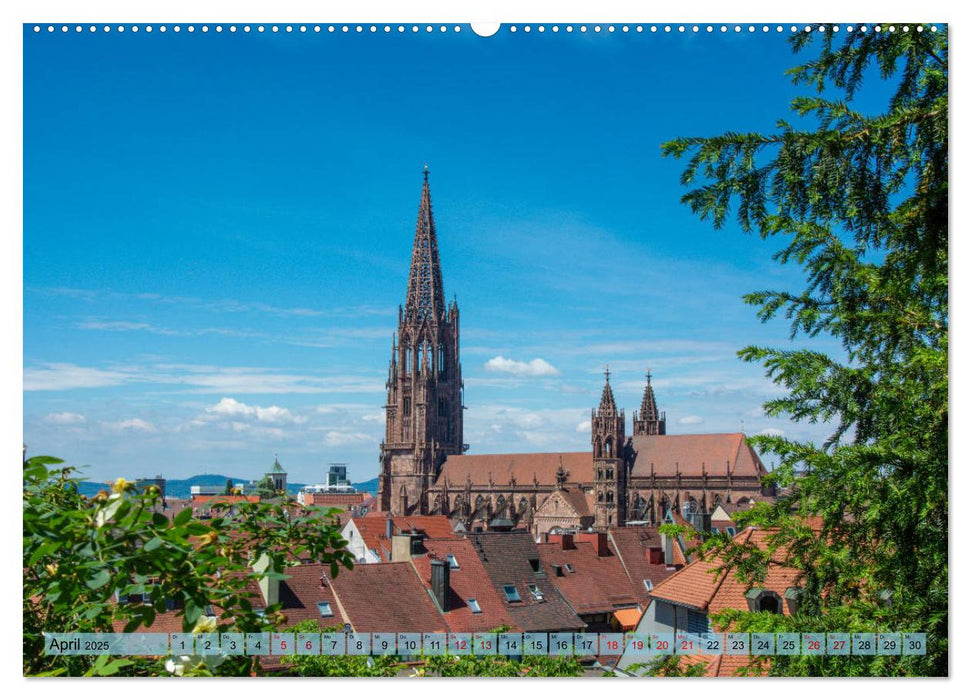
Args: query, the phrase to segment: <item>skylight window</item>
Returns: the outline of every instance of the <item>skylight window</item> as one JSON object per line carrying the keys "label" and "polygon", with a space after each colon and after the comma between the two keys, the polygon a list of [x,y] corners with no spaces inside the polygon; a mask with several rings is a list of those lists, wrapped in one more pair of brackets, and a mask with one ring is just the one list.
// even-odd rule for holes
{"label": "skylight window", "polygon": [[564,565],[566,566],[565,567],[568,572],[572,573],[574,572],[574,568],[572,564],[568,563]]}
{"label": "skylight window", "polygon": [[735,536],[736,534],[736,529],[733,527],[730,526],[726,527],[726,532],[731,536]]}
{"label": "skylight window", "polygon": [[653,584],[651,580],[646,578],[643,582],[646,590],[647,592],[651,592],[653,589]]}
{"label": "skylight window", "polygon": [[446,557],[450,569],[454,569],[456,570],[461,569],[454,554],[448,554]]}
{"label": "skylight window", "polygon": [[534,599],[538,601],[543,599],[543,594],[537,585],[533,584],[529,584],[527,587]]}
{"label": "skylight window", "polygon": [[321,602],[317,602],[317,606],[319,613],[322,617],[332,617],[333,613],[330,602],[322,601]]}
{"label": "skylight window", "polygon": [[482,612],[482,611],[477,599],[473,598],[474,599],[468,599],[467,603],[472,612],[477,614]]}
{"label": "skylight window", "polygon": [[521,602],[521,598],[516,587],[513,585],[504,585],[503,589],[508,602]]}

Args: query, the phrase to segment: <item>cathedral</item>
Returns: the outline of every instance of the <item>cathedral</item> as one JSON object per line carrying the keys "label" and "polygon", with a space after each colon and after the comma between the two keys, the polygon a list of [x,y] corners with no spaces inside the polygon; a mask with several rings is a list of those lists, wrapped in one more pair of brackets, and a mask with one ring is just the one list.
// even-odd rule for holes
{"label": "cathedral", "polygon": [[636,522],[657,523],[671,509],[686,516],[709,513],[717,506],[730,507],[773,498],[775,493],[761,481],[768,472],[742,433],[667,435],[665,412],[659,411],[649,372],[639,410],[633,413],[632,434],[628,435],[624,409],[618,409],[607,370],[600,403],[591,413],[591,450],[586,452],[467,455],[469,446],[463,442],[464,395],[460,358],[459,309],[456,301],[446,304],[426,165],[422,187],[405,302],[399,309],[397,334],[393,338],[387,379],[386,434],[380,450],[379,509],[395,514],[442,514],[459,521],[468,529],[528,529],[537,535],[556,530],[603,530]]}

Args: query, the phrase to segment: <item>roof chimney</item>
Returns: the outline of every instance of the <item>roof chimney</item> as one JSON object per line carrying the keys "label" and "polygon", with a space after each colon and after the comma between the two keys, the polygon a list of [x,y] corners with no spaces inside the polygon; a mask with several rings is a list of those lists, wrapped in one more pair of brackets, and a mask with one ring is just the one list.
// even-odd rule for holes
{"label": "roof chimney", "polygon": [[673,545],[673,540],[671,536],[665,533],[661,533],[662,546],[663,552],[664,564],[667,566],[674,566]]}
{"label": "roof chimney", "polygon": [[411,560],[412,546],[412,536],[405,534],[403,535],[395,535],[391,537],[391,562],[406,562]]}
{"label": "roof chimney", "polygon": [[435,560],[431,560],[431,583],[433,596],[443,612],[447,612],[447,607],[448,593],[450,585],[450,569],[447,561]]}
{"label": "roof chimney", "polygon": [[563,533],[561,537],[562,550],[574,549],[574,537],[572,533]]}
{"label": "roof chimney", "polygon": [[272,571],[271,561],[268,555],[264,552],[253,566],[254,571],[264,575],[260,577],[259,582],[259,586],[266,605],[268,607],[279,602],[279,579],[266,576],[265,574]]}
{"label": "roof chimney", "polygon": [[649,547],[647,551],[647,556],[649,563],[658,565],[664,563],[664,555],[662,547]]}

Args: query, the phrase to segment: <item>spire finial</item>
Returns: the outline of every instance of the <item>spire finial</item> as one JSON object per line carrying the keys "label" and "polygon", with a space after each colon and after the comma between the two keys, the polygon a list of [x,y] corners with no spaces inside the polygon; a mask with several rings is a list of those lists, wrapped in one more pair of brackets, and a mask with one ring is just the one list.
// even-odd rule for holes
{"label": "spire finial", "polygon": [[647,368],[647,372],[646,377],[648,384],[650,384],[652,375],[651,367],[649,365]]}
{"label": "spire finial", "polygon": [[605,372],[606,382],[609,383],[610,375],[610,373],[609,364],[605,364]]}
{"label": "spire finial", "polygon": [[429,169],[427,161],[424,165],[423,172],[424,180],[427,184],[428,179]]}

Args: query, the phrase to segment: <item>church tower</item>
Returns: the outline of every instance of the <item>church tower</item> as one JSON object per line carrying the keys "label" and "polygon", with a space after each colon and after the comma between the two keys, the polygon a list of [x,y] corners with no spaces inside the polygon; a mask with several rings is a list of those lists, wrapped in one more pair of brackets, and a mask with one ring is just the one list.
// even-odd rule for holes
{"label": "church tower", "polygon": [[426,165],[424,175],[405,303],[399,310],[398,333],[393,341],[387,381],[386,434],[380,453],[381,469],[378,498],[380,508],[396,515],[428,512],[427,491],[434,482],[447,455],[461,454],[467,448],[463,442],[463,388],[459,358],[459,312],[455,300],[446,307]]}
{"label": "church tower", "polygon": [[621,525],[626,521],[626,467],[624,458],[626,449],[624,412],[617,409],[609,379],[610,373],[608,368],[605,373],[606,380],[599,406],[592,414],[591,423],[594,469],[595,513],[594,528],[600,530]]}
{"label": "church tower", "polygon": [[647,380],[639,413],[635,411],[633,418],[633,436],[650,435],[666,435],[666,414],[658,411],[655,395],[651,383],[651,373],[649,369],[646,376]]}

